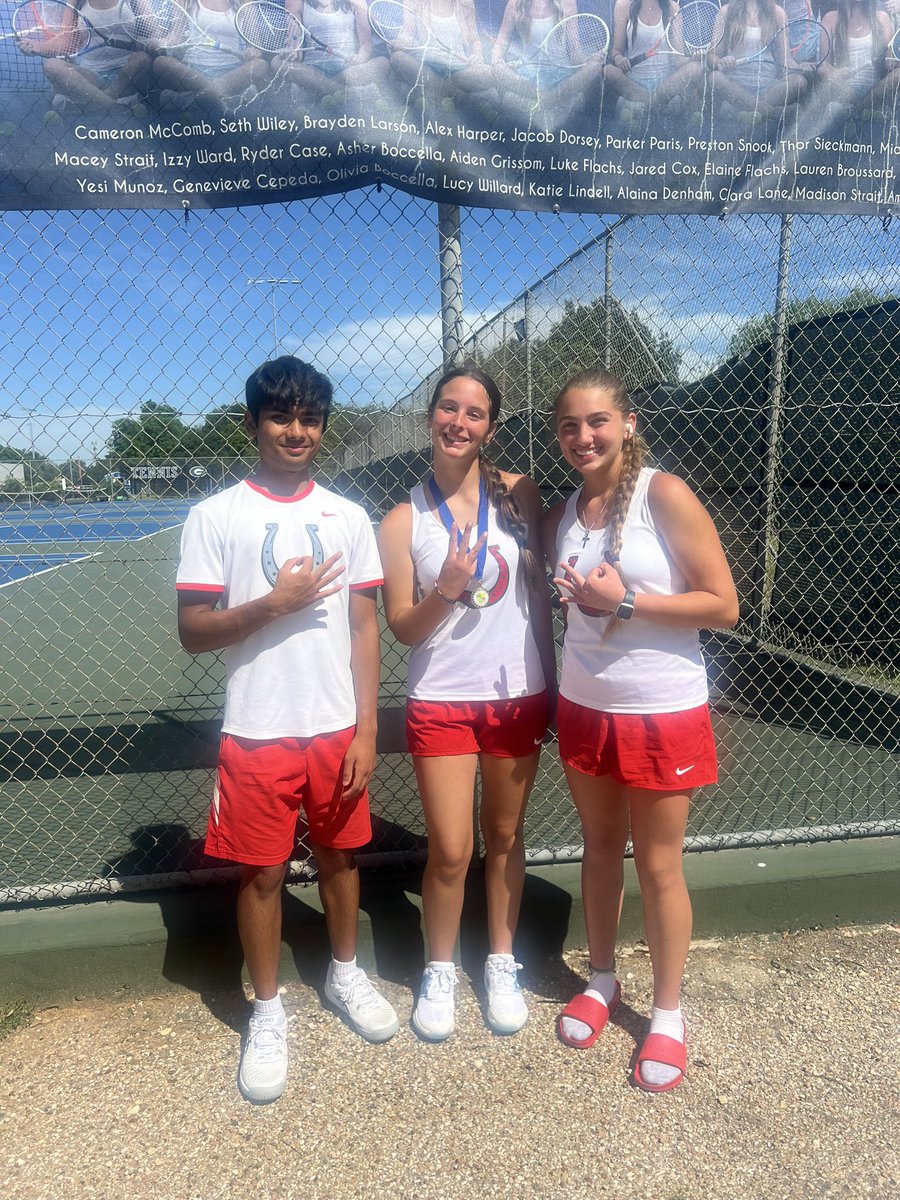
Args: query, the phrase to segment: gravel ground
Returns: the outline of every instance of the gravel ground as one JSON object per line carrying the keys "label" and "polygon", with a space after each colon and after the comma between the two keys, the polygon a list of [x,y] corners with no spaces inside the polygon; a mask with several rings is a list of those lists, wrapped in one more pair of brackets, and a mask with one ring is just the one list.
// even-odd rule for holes
{"label": "gravel ground", "polygon": [[[650,969],[644,945],[626,946],[619,959],[625,1001],[597,1045],[584,1053],[565,1048],[554,1036],[554,1016],[587,968],[584,952],[527,975],[532,1019],[519,1036],[501,1039],[487,1031],[469,979],[460,981],[458,1034],[440,1047],[420,1043],[407,1025],[387,1046],[368,1046],[322,1006],[317,992],[298,983],[286,989],[292,1063],[287,1091],[279,1103],[257,1108],[241,1100],[235,1084],[239,1037],[248,1010],[242,996],[180,992],[162,997],[85,1002],[38,1011],[31,1022],[0,1042],[0,1196],[5,1200],[273,1200],[392,1197],[408,1200],[505,1198],[655,1200],[785,1200],[827,1197],[899,1197],[897,987],[900,976],[900,927],[885,925],[697,943],[692,948],[684,993],[689,1036],[689,1078],[674,1093],[651,1097],[627,1085],[628,1074],[649,1008]],[[412,1007],[409,989],[388,982],[383,987],[405,1018]]]}

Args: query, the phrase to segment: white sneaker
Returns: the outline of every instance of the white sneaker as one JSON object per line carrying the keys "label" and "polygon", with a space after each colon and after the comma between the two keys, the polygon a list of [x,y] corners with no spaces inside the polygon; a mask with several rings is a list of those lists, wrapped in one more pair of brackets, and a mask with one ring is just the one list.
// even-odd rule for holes
{"label": "white sneaker", "polygon": [[245,1098],[254,1103],[266,1103],[279,1099],[285,1088],[288,1068],[287,1025],[285,1021],[277,1022],[254,1015],[250,1019],[248,1035],[241,1059],[238,1081],[240,1091]]}
{"label": "white sneaker", "polygon": [[517,974],[521,966],[511,954],[491,954],[486,961],[484,978],[487,995],[487,1022],[496,1033],[509,1034],[518,1032],[527,1023],[528,1011],[520,987]]}
{"label": "white sneaker", "polygon": [[432,1041],[442,1041],[451,1036],[455,1027],[455,985],[457,981],[456,966],[430,963],[425,968],[418,998],[412,1017],[413,1028],[422,1038]]}
{"label": "white sneaker", "polygon": [[360,967],[346,980],[335,980],[333,973],[333,965],[329,964],[324,990],[327,1000],[351,1025],[363,1038],[374,1043],[386,1042],[399,1030],[399,1022],[396,1012],[390,1004],[375,988],[364,971]]}

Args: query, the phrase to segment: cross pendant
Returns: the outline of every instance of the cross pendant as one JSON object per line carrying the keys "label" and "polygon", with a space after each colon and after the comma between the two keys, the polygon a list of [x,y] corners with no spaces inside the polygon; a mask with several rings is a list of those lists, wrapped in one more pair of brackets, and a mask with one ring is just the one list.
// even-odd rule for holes
{"label": "cross pendant", "polygon": [[586,547],[588,543],[590,535],[590,531],[586,530],[583,535],[582,540],[582,548]]}

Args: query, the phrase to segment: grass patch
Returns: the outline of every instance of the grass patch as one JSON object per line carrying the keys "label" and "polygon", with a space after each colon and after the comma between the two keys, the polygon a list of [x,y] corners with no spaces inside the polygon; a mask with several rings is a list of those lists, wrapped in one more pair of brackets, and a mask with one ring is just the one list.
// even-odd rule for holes
{"label": "grass patch", "polygon": [[9,1007],[3,1006],[0,1010],[0,1041],[26,1026],[31,1022],[34,1010],[32,1006],[23,1000],[17,1000]]}

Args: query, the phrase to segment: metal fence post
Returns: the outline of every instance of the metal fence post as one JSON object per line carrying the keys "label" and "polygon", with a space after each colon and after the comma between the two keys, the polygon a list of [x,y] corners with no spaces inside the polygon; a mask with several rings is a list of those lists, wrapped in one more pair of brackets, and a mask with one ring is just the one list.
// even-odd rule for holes
{"label": "metal fence post", "polygon": [[438,204],[438,224],[443,363],[445,370],[460,363],[463,358],[463,320],[462,265],[460,222],[460,209],[457,205]]}
{"label": "metal fence post", "polygon": [[606,232],[605,242],[604,263],[605,267],[604,274],[604,365],[607,370],[611,369],[612,353],[611,347],[612,331],[613,268],[612,248],[613,244],[612,229]]}
{"label": "metal fence post", "polygon": [[530,290],[526,289],[524,293],[524,323],[525,345],[526,385],[526,408],[528,424],[528,474],[533,477],[535,469],[533,424],[533,383],[532,362],[531,315],[532,299]]}
{"label": "metal fence post", "polygon": [[781,426],[787,368],[787,343],[786,339],[789,272],[793,214],[783,214],[781,220],[778,266],[771,360],[763,509],[760,527],[759,554],[755,575],[751,626],[757,646],[763,641],[770,619],[779,548],[779,534],[777,522],[777,498],[782,450],[781,443]]}

